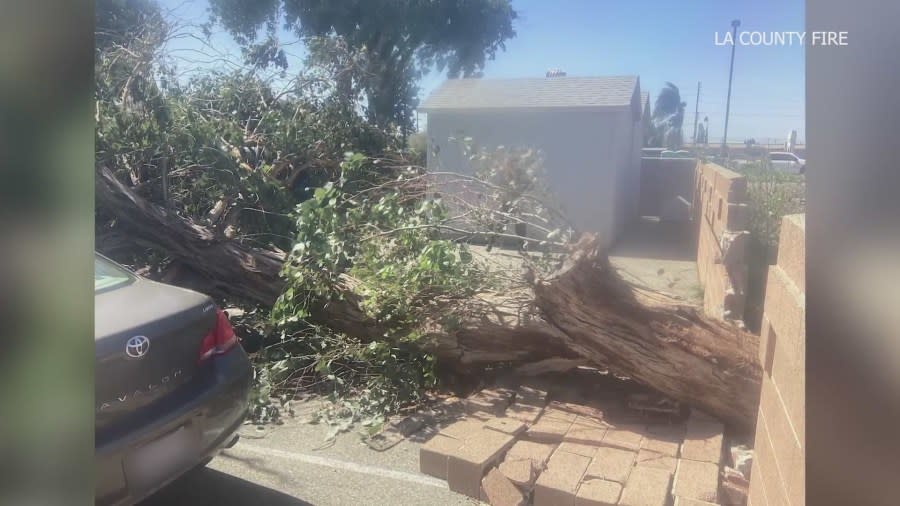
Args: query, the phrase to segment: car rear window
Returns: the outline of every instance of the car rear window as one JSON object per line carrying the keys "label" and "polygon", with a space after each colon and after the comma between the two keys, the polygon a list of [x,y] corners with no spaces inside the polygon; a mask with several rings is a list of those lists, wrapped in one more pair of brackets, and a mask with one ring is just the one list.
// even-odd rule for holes
{"label": "car rear window", "polygon": [[118,266],[112,262],[100,256],[95,256],[95,271],[94,276],[95,288],[95,292],[105,291],[111,289],[131,283],[135,279],[133,275],[126,270]]}

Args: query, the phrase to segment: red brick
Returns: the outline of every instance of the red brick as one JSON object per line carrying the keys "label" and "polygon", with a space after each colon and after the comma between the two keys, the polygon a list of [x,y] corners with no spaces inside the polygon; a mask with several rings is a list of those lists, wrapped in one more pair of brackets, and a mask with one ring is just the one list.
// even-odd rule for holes
{"label": "red brick", "polygon": [[637,461],[638,466],[652,467],[662,469],[674,474],[676,470],[677,460],[674,456],[667,455],[646,449],[642,449],[638,452]]}
{"label": "red brick", "polygon": [[679,459],[672,493],[677,496],[711,502],[716,502],[718,498],[719,466],[708,462],[700,462],[691,460]]}
{"label": "red brick", "polygon": [[482,492],[481,500],[488,503],[492,506],[524,506],[525,502],[522,492],[499,471],[493,467],[482,480]]}
{"label": "red brick", "polygon": [[617,447],[635,451],[640,448],[643,437],[643,428],[636,426],[619,426],[614,428],[610,428],[605,435],[603,441],[605,445]]}
{"label": "red brick", "polygon": [[625,485],[620,502],[624,506],[665,506],[668,500],[671,477],[671,473],[661,469],[639,466],[632,471]]}
{"label": "red brick", "polygon": [[574,506],[575,496],[582,477],[591,460],[583,456],[557,451],[550,458],[547,469],[540,475],[535,485],[534,498],[534,506]]}
{"label": "red brick", "polygon": [[530,459],[526,458],[510,459],[508,456],[498,467],[499,471],[505,475],[509,480],[526,491],[530,490],[539,473],[535,463]]}
{"label": "red brick", "polygon": [[419,463],[421,472],[441,479],[446,480],[447,476],[448,461],[449,455],[460,449],[464,443],[457,439],[438,434],[420,447]]}
{"label": "red brick", "polygon": [[575,506],[613,506],[617,504],[621,493],[622,486],[618,483],[597,478],[586,478],[579,486],[576,496],[575,502]]}
{"label": "red brick", "polygon": [[479,498],[481,480],[486,469],[498,460],[503,453],[513,445],[514,436],[491,430],[484,429],[467,441],[464,446],[449,456],[447,479],[450,490],[475,498]]}
{"label": "red brick", "polygon": [[636,456],[634,452],[617,448],[601,446],[597,450],[584,475],[594,478],[600,478],[621,483],[625,483],[633,467]]}

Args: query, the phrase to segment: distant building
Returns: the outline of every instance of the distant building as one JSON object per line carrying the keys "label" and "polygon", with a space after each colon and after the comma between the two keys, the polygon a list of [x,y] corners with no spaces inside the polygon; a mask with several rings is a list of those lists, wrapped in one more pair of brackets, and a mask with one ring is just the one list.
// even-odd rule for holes
{"label": "distant building", "polygon": [[567,214],[579,230],[597,232],[605,245],[610,245],[620,233],[626,221],[637,216],[641,150],[643,143],[643,122],[649,107],[649,96],[641,93],[638,76],[606,77],[572,77],[563,75],[541,78],[496,79],[451,79],[446,81],[427,98],[418,110],[427,113],[428,168],[464,172],[472,170],[459,149],[451,147],[451,138],[472,137],[480,147],[517,146],[538,149],[543,154],[548,182]]}

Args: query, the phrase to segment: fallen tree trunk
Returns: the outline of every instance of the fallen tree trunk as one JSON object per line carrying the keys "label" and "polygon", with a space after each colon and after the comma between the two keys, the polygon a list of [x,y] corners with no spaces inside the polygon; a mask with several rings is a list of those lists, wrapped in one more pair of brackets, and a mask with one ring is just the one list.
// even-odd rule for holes
{"label": "fallen tree trunk", "polygon": [[[756,358],[757,339],[734,326],[705,317],[695,308],[659,293],[638,288],[621,279],[598,248],[596,238],[586,235],[572,250],[562,268],[554,274],[499,294],[484,294],[452,305],[459,322],[451,331],[432,323],[424,346],[445,363],[464,371],[495,363],[526,364],[556,359],[565,367],[583,359],[632,378],[675,399],[694,405],[739,427],[750,428],[755,422],[761,373]],[[278,276],[285,253],[248,247],[235,241],[219,238],[210,230],[141,199],[104,168],[97,172],[96,197],[141,243],[164,249],[179,261],[209,279],[213,290],[269,306],[282,291],[283,282]],[[312,309],[314,320],[366,341],[382,338],[385,330],[361,310],[353,279],[345,276],[345,298]]]}
{"label": "fallen tree trunk", "polygon": [[752,427],[755,423],[761,377],[757,356],[758,338],[731,324],[703,316],[700,310],[660,293],[638,288],[622,280],[596,246],[596,237],[586,236],[573,249],[561,270],[545,279],[536,281],[534,288],[536,305],[547,322],[558,329],[568,348],[595,362],[606,364],[613,370],[654,388],[673,398],[704,409],[722,419],[741,427]]}

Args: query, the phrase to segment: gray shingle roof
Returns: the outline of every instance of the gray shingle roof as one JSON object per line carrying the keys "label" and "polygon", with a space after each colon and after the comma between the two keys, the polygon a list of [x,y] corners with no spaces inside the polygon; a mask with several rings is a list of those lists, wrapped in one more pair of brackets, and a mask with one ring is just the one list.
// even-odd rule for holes
{"label": "gray shingle roof", "polygon": [[630,106],[638,83],[638,76],[583,77],[566,77],[545,78],[483,79],[472,78],[460,79],[449,79],[431,93],[418,109],[423,112],[444,110],[498,109],[507,108],[598,108]]}

